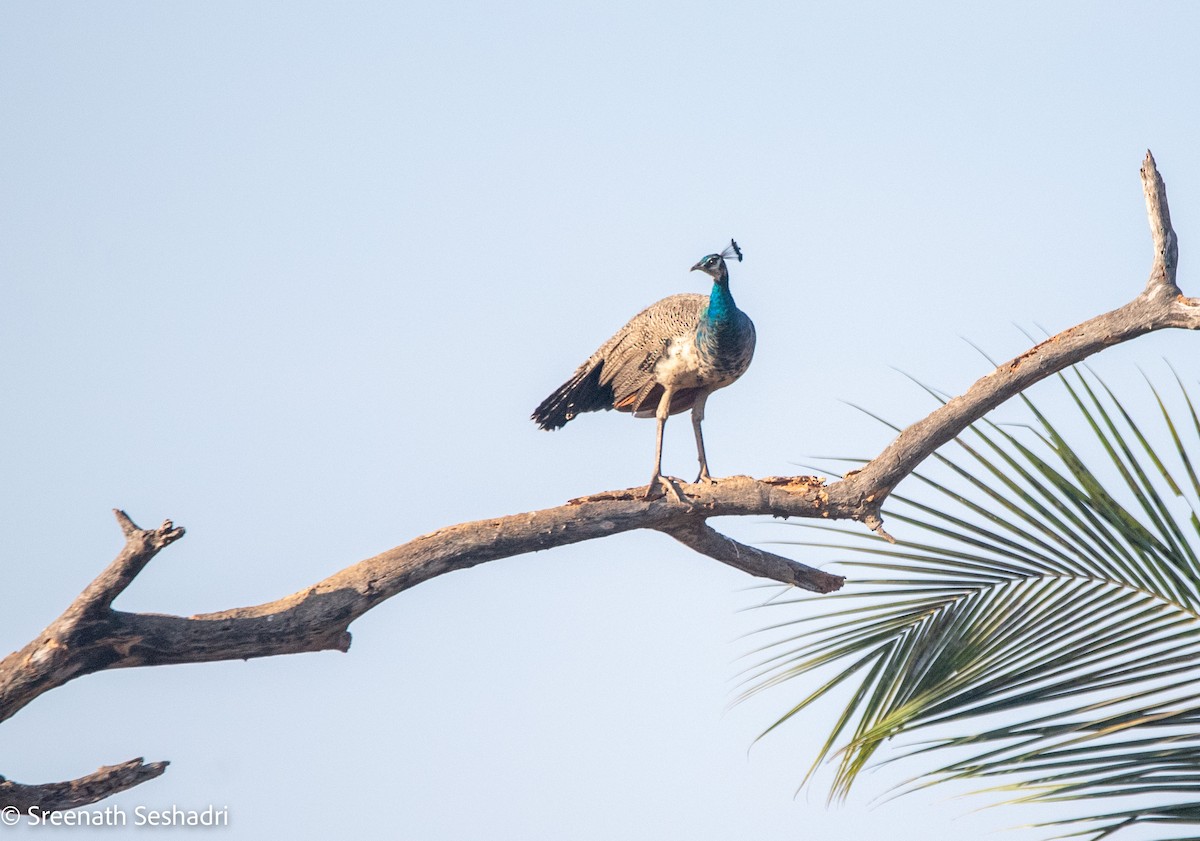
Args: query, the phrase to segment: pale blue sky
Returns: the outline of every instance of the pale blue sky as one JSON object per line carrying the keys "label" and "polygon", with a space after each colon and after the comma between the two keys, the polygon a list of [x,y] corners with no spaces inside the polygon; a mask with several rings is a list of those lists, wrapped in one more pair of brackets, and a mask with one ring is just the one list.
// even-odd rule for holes
{"label": "pale blue sky", "polygon": [[[713,473],[788,474],[815,454],[873,455],[887,435],[844,400],[907,423],[931,406],[895,368],[957,393],[987,369],[962,336],[1003,358],[1027,346],[1014,324],[1058,330],[1129,300],[1143,285],[1151,258],[1137,167],[1150,146],[1166,179],[1181,246],[1184,291],[1200,216],[1198,8],[1189,3],[352,3],[6,3],[0,6],[0,223],[2,440],[0,650],[19,648],[59,613],[121,545],[109,509],[122,506],[143,526],[172,517],[189,535],[155,560],[117,604],[123,609],[189,614],[271,600],[418,534],[461,521],[556,505],[573,496],[644,482],[652,462],[653,424],[614,414],[586,416],[549,435],[527,420],[531,409],[627,318],[663,295],[705,289],[688,267],[735,235],[746,251],[731,288],[758,326],[758,356],[745,378],[709,401],[705,431]],[[827,809],[822,788],[792,797],[826,720],[805,721],[748,750],[753,737],[800,694],[797,686],[727,711],[747,632],[765,623],[753,581],[654,534],[634,534],[453,573],[398,596],[355,624],[352,652],[98,674],[47,694],[0,727],[0,773],[25,783],[67,779],[134,756],[172,760],[167,775],[114,801],[123,806],[228,806],[233,837],[465,839],[821,839],[855,837],[949,841],[1037,818],[1037,812],[968,814],[971,804],[937,791],[879,805],[893,770],[866,777],[848,804]],[[1162,334],[1103,354],[1094,364],[1118,384],[1166,355],[1194,382],[1195,336]],[[666,470],[691,477],[695,455],[686,419],[667,426]],[[755,543],[792,537],[777,522],[722,523],[731,534]]]}

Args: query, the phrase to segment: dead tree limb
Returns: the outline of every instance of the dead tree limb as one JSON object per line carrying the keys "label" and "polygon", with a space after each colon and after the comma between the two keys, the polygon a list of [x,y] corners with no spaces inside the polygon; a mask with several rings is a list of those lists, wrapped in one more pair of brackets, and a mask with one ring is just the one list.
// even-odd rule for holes
{"label": "dead tree limb", "polygon": [[165,761],[146,764],[141,757],[118,765],[102,767],[93,773],[77,779],[63,782],[34,785],[24,785],[0,777],[0,806],[15,808],[24,813],[33,811],[50,812],[82,807],[99,801],[161,775],[169,764]]}
{"label": "dead tree limb", "polygon": [[[122,511],[115,512],[127,543],[112,564],[38,637],[0,662],[0,722],[10,717],[41,694],[79,676],[107,669],[249,658],[350,647],[349,624],[384,600],[433,577],[493,560],[640,529],[659,530],[699,552],[748,573],[822,593],[838,589],[844,579],[719,535],[707,522],[712,517],[761,515],[858,520],[884,536],[880,508],[895,486],[931,454],[1009,397],[1105,348],[1163,328],[1200,329],[1200,301],[1183,297],[1176,284],[1177,239],[1170,221],[1164,184],[1148,152],[1141,171],[1155,254],[1148,284],[1130,303],[1061,332],[1001,366],[906,430],[863,468],[831,484],[817,477],[730,478],[713,485],[682,485],[683,499],[643,500],[641,488],[596,494],[554,508],[446,527],[348,567],[303,590],[265,604],[188,617],[120,612],[111,605],[155,555],[185,533],[168,521],[155,530],[139,529]],[[0,806],[62,808],[91,803],[162,773],[164,763],[144,765],[138,759],[68,783],[29,786],[0,782]]]}

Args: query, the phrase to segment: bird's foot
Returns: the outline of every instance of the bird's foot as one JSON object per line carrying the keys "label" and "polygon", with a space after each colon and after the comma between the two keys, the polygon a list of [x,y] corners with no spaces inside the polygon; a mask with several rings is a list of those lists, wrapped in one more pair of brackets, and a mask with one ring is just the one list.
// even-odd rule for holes
{"label": "bird's foot", "polygon": [[682,492],[672,477],[657,474],[648,485],[644,498],[648,501],[662,498],[669,493],[677,502],[686,503],[687,501]]}
{"label": "bird's foot", "polygon": [[716,480],[711,476],[706,468],[702,468],[695,482],[697,484],[703,484],[712,485],[716,484]]}

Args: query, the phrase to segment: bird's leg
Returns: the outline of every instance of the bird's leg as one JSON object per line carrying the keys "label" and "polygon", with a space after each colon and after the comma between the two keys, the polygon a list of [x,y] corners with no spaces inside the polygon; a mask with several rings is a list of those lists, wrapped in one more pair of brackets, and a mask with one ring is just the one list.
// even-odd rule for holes
{"label": "bird's leg", "polygon": [[697,447],[700,470],[696,483],[714,483],[715,480],[711,477],[707,463],[701,427],[704,416],[704,411],[707,395],[705,394],[697,398],[693,406],[691,414]]}
{"label": "bird's leg", "polygon": [[686,502],[680,491],[669,478],[663,476],[661,472],[662,449],[665,425],[669,412],[672,390],[668,388],[665,390],[655,414],[657,422],[655,465],[653,474],[647,488],[644,498],[648,500],[662,497],[667,490],[680,502]]}

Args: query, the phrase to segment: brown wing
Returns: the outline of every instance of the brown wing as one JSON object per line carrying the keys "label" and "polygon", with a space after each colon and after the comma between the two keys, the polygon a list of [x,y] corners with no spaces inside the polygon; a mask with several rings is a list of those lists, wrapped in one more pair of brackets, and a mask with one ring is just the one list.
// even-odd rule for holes
{"label": "brown wing", "polygon": [[[653,416],[664,389],[654,379],[654,370],[668,342],[694,334],[707,296],[691,293],[684,293],[664,298],[637,314],[578,368],[571,378],[539,405],[531,417],[544,429],[558,429],[580,413],[612,408],[642,416]],[[670,412],[675,413],[689,409],[695,400],[695,390],[680,391],[673,397]]]}
{"label": "brown wing", "polygon": [[[636,315],[593,356],[602,361],[601,382],[611,386],[614,397],[613,408],[638,413],[648,410],[653,413],[662,394],[662,387],[654,380],[654,370],[667,344],[673,339],[694,336],[699,320],[699,315],[707,300],[705,295],[686,293],[662,299]],[[672,400],[672,413],[691,407],[696,395],[688,397],[681,393]]]}

